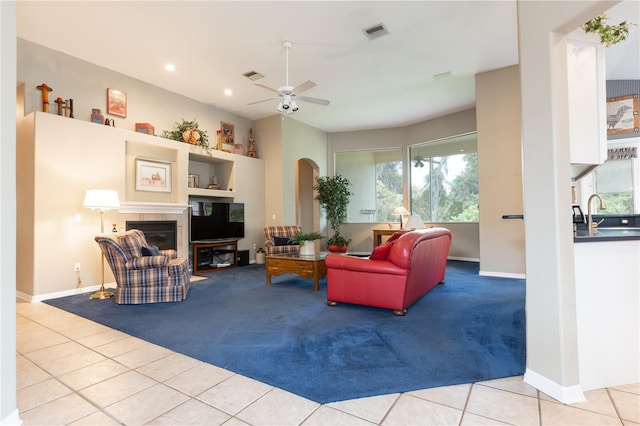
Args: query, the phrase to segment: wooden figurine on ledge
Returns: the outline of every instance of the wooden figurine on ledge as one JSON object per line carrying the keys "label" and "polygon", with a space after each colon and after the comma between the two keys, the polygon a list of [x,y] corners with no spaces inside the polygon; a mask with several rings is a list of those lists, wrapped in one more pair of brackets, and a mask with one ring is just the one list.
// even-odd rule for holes
{"label": "wooden figurine on ledge", "polygon": [[250,157],[255,158],[257,157],[255,147],[255,141],[253,137],[253,131],[251,127],[249,133],[248,145],[247,156]]}

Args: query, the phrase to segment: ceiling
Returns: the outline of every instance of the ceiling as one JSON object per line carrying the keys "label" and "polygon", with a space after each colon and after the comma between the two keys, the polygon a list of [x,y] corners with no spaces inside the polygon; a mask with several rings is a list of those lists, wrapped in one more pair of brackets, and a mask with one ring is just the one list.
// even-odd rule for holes
{"label": "ceiling", "polygon": [[[285,39],[294,42],[289,54],[289,84],[295,86],[309,79],[318,84],[302,95],[331,100],[330,106],[299,102],[300,109],[292,118],[316,128],[330,132],[402,126],[469,108],[475,104],[475,74],[518,63],[516,1],[266,1],[249,2],[245,1],[23,1],[17,5],[17,32],[19,37],[254,120],[276,114],[277,100],[252,105],[248,103],[272,97],[273,93],[257,86],[243,74],[253,70],[265,76],[256,82],[276,89],[285,84]],[[631,31],[634,39],[609,49],[623,59],[612,59],[616,69],[608,72],[608,79],[640,79],[638,29]],[[637,0],[626,0],[608,14],[614,23],[618,17],[640,23],[640,8]],[[370,41],[362,30],[381,23],[385,25],[390,34]],[[175,64],[176,71],[171,73],[163,69],[166,63]],[[226,88],[234,91],[230,97],[222,93]]]}

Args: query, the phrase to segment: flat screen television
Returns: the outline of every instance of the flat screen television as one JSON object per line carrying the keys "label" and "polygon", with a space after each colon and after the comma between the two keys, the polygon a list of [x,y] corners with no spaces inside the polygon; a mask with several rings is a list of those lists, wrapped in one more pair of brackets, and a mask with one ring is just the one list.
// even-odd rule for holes
{"label": "flat screen television", "polygon": [[198,200],[191,200],[191,207],[190,234],[190,241],[205,241],[244,238],[244,203],[217,202]]}

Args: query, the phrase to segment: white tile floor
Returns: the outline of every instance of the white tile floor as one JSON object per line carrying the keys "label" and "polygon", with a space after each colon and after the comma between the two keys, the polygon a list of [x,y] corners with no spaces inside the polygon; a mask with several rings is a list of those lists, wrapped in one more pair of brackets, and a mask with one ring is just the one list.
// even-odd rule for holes
{"label": "white tile floor", "polygon": [[17,352],[18,408],[23,425],[374,425],[640,425],[640,383],[588,392],[586,402],[569,406],[561,404],[526,384],[518,377],[344,401],[322,405],[274,387],[168,350],[42,303],[17,302]]}

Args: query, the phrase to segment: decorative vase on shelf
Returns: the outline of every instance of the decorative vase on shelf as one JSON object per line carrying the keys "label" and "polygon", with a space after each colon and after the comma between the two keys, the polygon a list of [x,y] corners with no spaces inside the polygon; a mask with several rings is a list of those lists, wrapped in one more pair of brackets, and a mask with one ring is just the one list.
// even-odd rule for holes
{"label": "decorative vase on shelf", "polygon": [[315,254],[315,245],[314,241],[306,240],[301,242],[300,246],[299,253],[302,256],[310,256]]}

